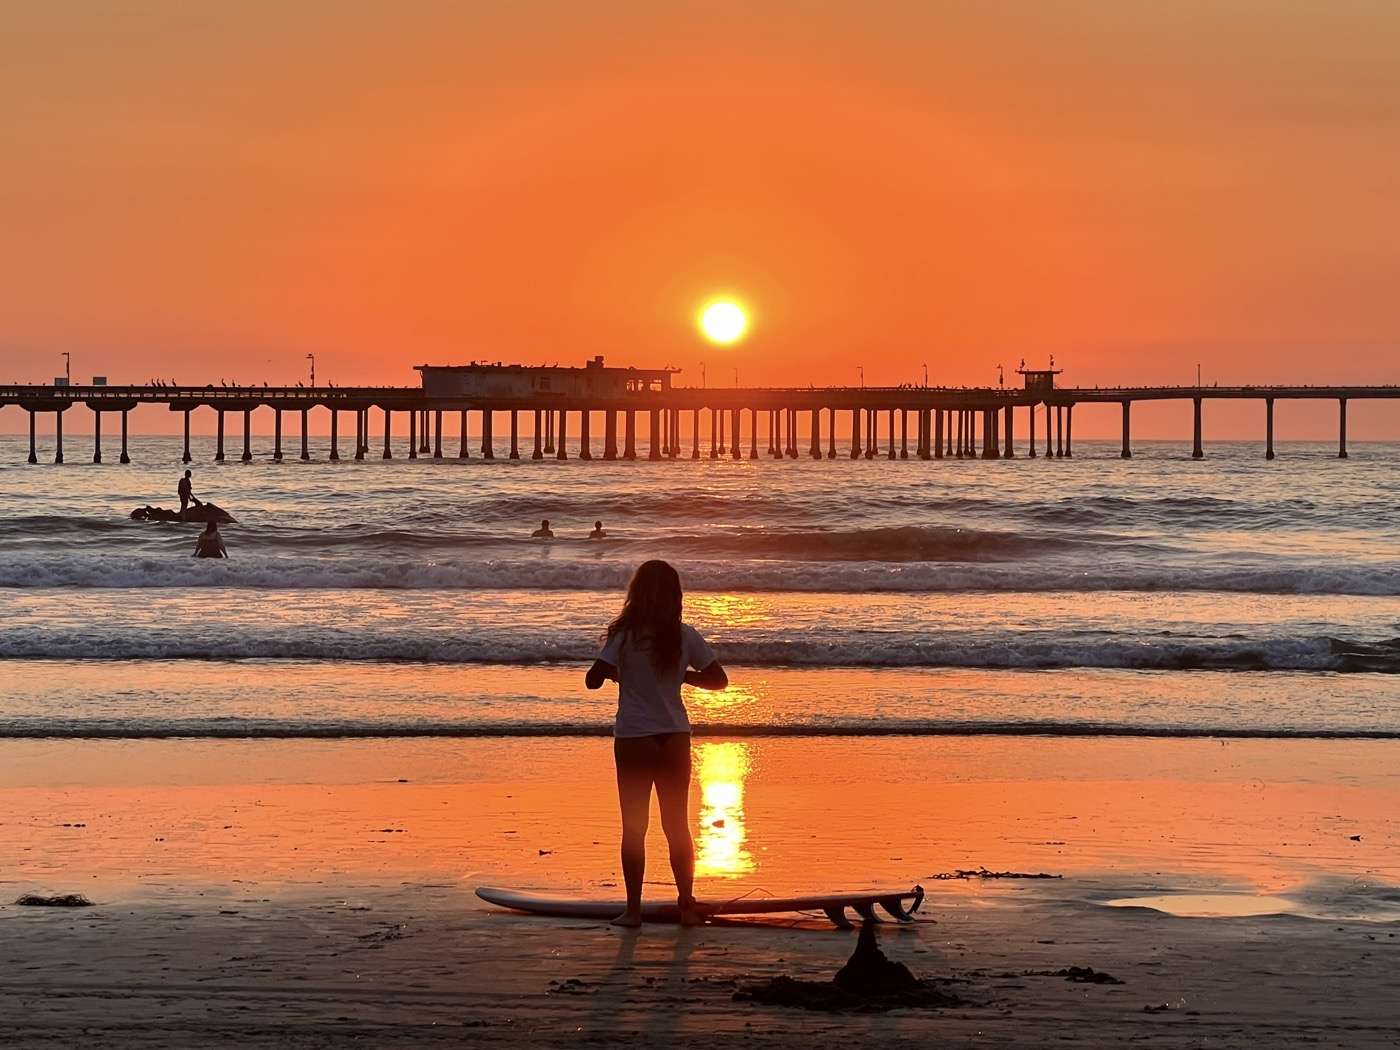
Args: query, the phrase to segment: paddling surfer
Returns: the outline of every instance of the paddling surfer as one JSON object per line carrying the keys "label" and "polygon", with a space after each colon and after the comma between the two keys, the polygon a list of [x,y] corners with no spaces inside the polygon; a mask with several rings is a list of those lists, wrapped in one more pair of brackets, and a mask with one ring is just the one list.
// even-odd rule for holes
{"label": "paddling surfer", "polygon": [[613,921],[619,926],[640,926],[646,836],[652,791],[655,787],[678,895],[682,924],[693,925],[703,921],[693,895],[695,856],[688,809],[691,768],[691,728],[681,696],[681,684],[717,691],[727,687],[727,674],[701,634],[681,619],[683,596],[677,570],[662,560],[643,562],[631,580],[621,613],[608,625],[605,645],[586,674],[585,686],[594,691],[610,679],[618,682],[618,706],[614,729],[614,751],[622,824],[621,856],[627,893],[626,910]]}

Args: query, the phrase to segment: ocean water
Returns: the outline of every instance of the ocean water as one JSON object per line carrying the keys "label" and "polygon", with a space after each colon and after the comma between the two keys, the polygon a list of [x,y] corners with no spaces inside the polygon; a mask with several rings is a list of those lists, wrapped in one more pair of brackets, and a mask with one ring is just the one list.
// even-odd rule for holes
{"label": "ocean water", "polygon": [[[1116,443],[1077,442],[1075,459],[990,461],[793,460],[553,461],[366,460],[311,463],[271,461],[263,438],[254,463],[212,464],[212,442],[195,441],[195,493],[233,513],[227,563],[191,559],[197,526],[129,521],[129,511],[145,503],[178,507],[179,440],[135,438],[130,466],[89,464],[83,439],[68,438],[68,466],[26,466],[27,439],[0,439],[0,735],[124,736],[588,734],[606,732],[613,697],[584,691],[580,677],[635,565],[652,556],[674,561],[687,587],[687,615],[715,644],[735,684],[726,694],[690,696],[695,722],[709,733],[1079,733],[1400,736],[1400,461],[1400,445],[1359,444],[1340,462],[1332,445],[1284,444],[1270,463],[1256,444],[1216,444],[1197,462],[1182,444],[1139,444],[1131,461],[1118,459]],[[528,538],[542,517],[551,519],[558,539],[548,544]],[[607,540],[585,538],[595,518],[605,522]]]}

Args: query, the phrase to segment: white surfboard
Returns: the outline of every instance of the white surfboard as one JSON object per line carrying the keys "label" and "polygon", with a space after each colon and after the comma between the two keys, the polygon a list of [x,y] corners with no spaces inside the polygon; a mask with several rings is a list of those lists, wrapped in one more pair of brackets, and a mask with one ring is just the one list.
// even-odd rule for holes
{"label": "white surfboard", "polygon": [[[865,921],[881,922],[874,909],[876,905],[899,922],[911,922],[924,897],[923,887],[917,885],[908,891],[820,894],[781,898],[747,896],[723,901],[697,900],[697,911],[708,917],[774,914],[821,911],[837,926],[847,929],[852,925],[845,912],[848,907]],[[480,887],[476,890],[477,897],[497,906],[540,916],[610,921],[624,910],[624,902],[544,897],[506,888]],[[675,923],[679,921],[679,909],[675,903],[643,902],[642,920],[657,923]]]}

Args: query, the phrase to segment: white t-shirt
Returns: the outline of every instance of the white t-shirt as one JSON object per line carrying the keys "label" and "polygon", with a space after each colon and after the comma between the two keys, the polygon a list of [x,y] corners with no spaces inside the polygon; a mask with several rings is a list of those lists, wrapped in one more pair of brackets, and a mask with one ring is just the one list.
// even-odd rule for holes
{"label": "white t-shirt", "polygon": [[681,628],[681,653],[674,670],[659,675],[653,665],[650,651],[647,647],[628,644],[623,631],[609,640],[597,658],[618,668],[619,696],[613,736],[627,738],[690,731],[691,727],[680,695],[686,668],[702,670],[717,661],[713,650],[692,626],[682,623]]}

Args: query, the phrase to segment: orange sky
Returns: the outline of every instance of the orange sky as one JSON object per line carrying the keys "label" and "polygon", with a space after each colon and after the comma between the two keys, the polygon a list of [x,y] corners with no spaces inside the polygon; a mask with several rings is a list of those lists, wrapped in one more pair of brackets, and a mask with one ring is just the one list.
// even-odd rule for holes
{"label": "orange sky", "polygon": [[[1271,0],[940,2],[787,3],[271,2],[9,0],[0,26],[0,379],[44,380],[61,371],[58,350],[73,350],[75,375],[106,374],[114,381],[296,380],[315,351],[321,377],[339,383],[413,383],[412,363],[488,359],[681,365],[690,381],[703,355],[713,382],[756,384],[854,383],[859,363],[869,384],[919,381],[989,383],[997,365],[1056,356],[1071,383],[1190,382],[1199,360],[1208,381],[1400,382],[1400,9],[1388,0],[1287,5]],[[752,336],[736,351],[702,347],[692,326],[695,305],[721,289],[740,293],[756,310]],[[1355,406],[1353,436],[1398,433],[1379,408]],[[1243,435],[1257,432],[1256,406],[1218,413]]]}

